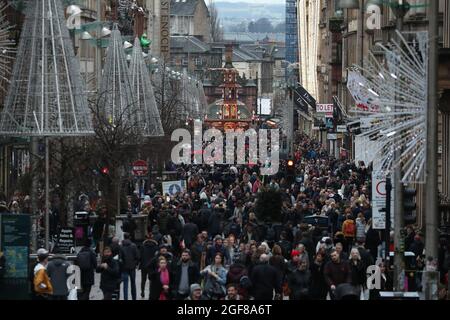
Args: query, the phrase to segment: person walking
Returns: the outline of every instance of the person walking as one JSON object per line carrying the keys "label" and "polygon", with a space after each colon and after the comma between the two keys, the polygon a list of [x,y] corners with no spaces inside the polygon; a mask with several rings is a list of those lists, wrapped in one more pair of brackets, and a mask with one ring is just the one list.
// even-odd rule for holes
{"label": "person walking", "polygon": [[142,244],[140,251],[140,255],[139,268],[141,271],[141,298],[145,298],[145,289],[147,280],[149,275],[149,271],[151,262],[159,248],[158,242],[153,239],[153,233],[147,233],[146,240]]}
{"label": "person walking", "polygon": [[174,278],[169,268],[167,259],[163,256],[159,256],[157,269],[153,271],[150,275],[150,291],[149,300],[172,300],[172,292],[171,288],[173,287]]}
{"label": "person walking", "polygon": [[197,236],[196,241],[192,244],[190,248],[191,250],[191,258],[192,260],[199,268],[200,269],[204,268],[205,264],[207,245],[202,234],[200,232]]}
{"label": "person walking", "polygon": [[312,279],[311,290],[311,295],[312,299],[317,300],[325,300],[328,292],[327,285],[324,274],[325,258],[323,254],[319,253],[315,257],[314,261],[311,265],[311,275]]}
{"label": "person walking", "polygon": [[253,286],[252,290],[255,300],[273,300],[274,294],[274,290],[276,296],[281,296],[282,290],[281,279],[279,279],[279,274],[276,268],[270,265],[269,264],[269,256],[265,254],[262,254],[259,259],[259,264],[256,265],[252,270],[250,277],[251,282]]}
{"label": "person walking", "polygon": [[182,239],[184,242],[185,248],[191,248],[191,247],[194,242],[196,237],[199,232],[198,226],[192,222],[192,220],[190,216],[189,218],[187,218],[182,230]]}
{"label": "person walking", "polygon": [[112,300],[113,295],[117,290],[120,284],[120,269],[118,261],[113,258],[111,248],[105,247],[103,250],[102,260],[100,265],[97,266],[96,272],[101,274],[100,284],[100,288],[103,293],[103,300]]}
{"label": "person walking", "polygon": [[356,235],[356,225],[354,220],[353,220],[351,215],[350,214],[345,218],[347,218],[343,223],[342,227],[342,231],[344,234],[347,246],[347,252],[350,252],[353,244],[353,241]]}
{"label": "person walking", "polygon": [[330,255],[331,259],[325,266],[324,271],[325,280],[327,284],[330,294],[331,299],[334,300],[335,298],[335,290],[340,284],[351,283],[351,272],[350,267],[347,261],[343,261],[336,250],[332,250]]}
{"label": "person walking", "polygon": [[121,274],[123,283],[123,294],[124,300],[128,300],[128,285],[130,280],[132,300],[136,300],[136,279],[135,281],[136,274],[136,268],[138,264],[139,260],[139,252],[136,245],[131,241],[131,235],[128,233],[124,233],[124,239],[121,246],[120,251],[121,270]]}
{"label": "person walking", "polygon": [[226,294],[226,290],[225,286],[227,277],[227,270],[223,266],[223,255],[220,253],[215,253],[213,262],[201,271],[201,275],[205,278],[205,284],[204,289],[205,293],[210,299],[215,300],[219,300],[223,298]]}
{"label": "person walking", "polygon": [[174,285],[173,289],[174,291],[173,296],[178,300],[183,300],[189,296],[190,292],[190,286],[195,283],[198,283],[200,278],[199,268],[197,266],[191,259],[191,254],[189,249],[184,249],[181,255],[181,258],[174,268],[173,272],[174,276]]}
{"label": "person walking", "polygon": [[349,261],[351,273],[351,283],[358,293],[361,294],[361,290],[364,290],[366,283],[367,278],[365,265],[361,258],[361,256],[357,248],[352,248]]}
{"label": "person walking", "polygon": [[206,259],[206,263],[208,264],[212,264],[217,253],[220,253],[227,260],[231,259],[230,258],[228,254],[228,252],[223,244],[223,239],[220,235],[216,235],[214,238],[214,245],[209,248],[207,252]]}
{"label": "person walking", "polygon": [[88,240],[77,255],[75,263],[80,269],[81,273],[81,290],[78,296],[78,300],[89,300],[90,296],[91,289],[95,282],[95,271],[97,267],[97,262],[96,255],[92,248],[89,240]]}
{"label": "person walking", "polygon": [[290,300],[309,300],[311,297],[311,291],[310,293],[311,285],[311,273],[308,269],[308,264],[306,259],[302,259],[300,263],[298,268],[288,276],[288,285],[290,289],[291,294],[290,295]]}
{"label": "person walking", "polygon": [[122,227],[122,230],[124,233],[128,233],[130,236],[129,240],[134,241],[135,235],[135,230],[137,229],[137,225],[134,219],[131,211],[129,211],[128,210],[126,219],[124,219]]}
{"label": "person walking", "polygon": [[49,252],[45,249],[42,248],[37,251],[38,262],[34,268],[33,273],[33,284],[34,300],[49,300],[53,293],[53,288],[48,275],[47,270]]}
{"label": "person walking", "polygon": [[69,275],[66,270],[71,266],[64,255],[54,255],[52,260],[48,263],[47,268],[47,272],[51,282],[53,289],[52,300],[67,300],[68,295],[69,291],[68,289],[67,282]]}
{"label": "person walking", "polygon": [[356,238],[357,242],[362,242],[363,244],[366,240],[366,223],[365,218],[363,213],[359,213],[357,218],[356,221]]}

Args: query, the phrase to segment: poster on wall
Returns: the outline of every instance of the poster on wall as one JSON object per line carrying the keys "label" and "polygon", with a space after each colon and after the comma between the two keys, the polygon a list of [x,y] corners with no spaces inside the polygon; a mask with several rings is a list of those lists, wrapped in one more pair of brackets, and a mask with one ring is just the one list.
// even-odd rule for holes
{"label": "poster on wall", "polygon": [[28,292],[29,286],[29,254],[30,240],[31,220],[29,215],[17,214],[12,215],[3,213],[0,217],[0,250],[5,259],[5,267],[4,274],[1,285],[0,295],[0,299],[10,300],[15,299],[26,299],[30,296]]}

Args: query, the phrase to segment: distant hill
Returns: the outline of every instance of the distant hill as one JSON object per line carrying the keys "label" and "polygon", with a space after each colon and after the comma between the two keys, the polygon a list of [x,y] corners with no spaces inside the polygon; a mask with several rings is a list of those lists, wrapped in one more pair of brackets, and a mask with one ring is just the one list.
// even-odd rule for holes
{"label": "distant hill", "polygon": [[285,18],[285,4],[264,4],[250,3],[246,2],[238,3],[221,2],[219,0],[215,2],[219,15],[219,17],[223,20],[247,21],[252,19],[256,20],[262,17],[265,17],[277,22],[283,21]]}

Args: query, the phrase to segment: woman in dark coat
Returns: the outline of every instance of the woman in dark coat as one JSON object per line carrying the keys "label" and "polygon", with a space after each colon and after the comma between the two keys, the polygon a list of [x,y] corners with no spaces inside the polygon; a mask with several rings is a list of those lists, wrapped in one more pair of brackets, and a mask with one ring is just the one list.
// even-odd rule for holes
{"label": "woman in dark coat", "polygon": [[381,278],[380,281],[380,289],[373,289],[369,291],[369,300],[376,300],[380,299],[380,292],[383,291],[392,291],[393,289],[393,280],[389,273],[386,272],[386,267],[384,263],[380,263],[379,265]]}
{"label": "woman in dark coat", "polygon": [[283,285],[283,289],[286,290],[287,288],[287,280],[285,277],[285,275],[287,271],[287,264],[283,255],[282,254],[282,250],[280,246],[276,244],[275,244],[272,249],[272,255],[269,260],[269,264],[276,268],[279,274],[279,279],[281,279]]}
{"label": "woman in dark coat", "polygon": [[351,284],[360,292],[366,285],[366,280],[367,278],[365,265],[362,260],[359,251],[355,248],[351,250],[349,261],[351,272]]}
{"label": "woman in dark coat", "polygon": [[102,262],[96,269],[97,273],[101,273],[100,288],[102,291],[104,296],[104,300],[112,300],[112,296],[114,292],[118,290],[120,283],[120,272],[119,263],[113,258],[111,249],[109,247],[105,247],[103,251],[103,255]]}
{"label": "woman in dark coat", "polygon": [[290,290],[290,300],[309,300],[311,297],[311,272],[307,268],[308,264],[306,260],[301,261],[299,266],[296,270],[289,274],[288,279],[288,283]]}
{"label": "woman in dark coat", "polygon": [[158,267],[155,271],[151,273],[149,277],[150,281],[150,291],[149,300],[171,300],[172,298],[171,292],[173,287],[174,277],[169,268],[167,260],[164,256],[160,256],[158,260]]}

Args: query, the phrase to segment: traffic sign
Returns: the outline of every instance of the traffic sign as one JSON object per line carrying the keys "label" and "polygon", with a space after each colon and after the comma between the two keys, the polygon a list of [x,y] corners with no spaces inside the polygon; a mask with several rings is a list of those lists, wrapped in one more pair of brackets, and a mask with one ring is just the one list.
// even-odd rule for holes
{"label": "traffic sign", "polygon": [[142,160],[136,160],[132,165],[132,174],[135,176],[139,177],[146,176],[148,173],[148,165],[146,161]]}

